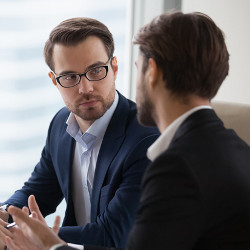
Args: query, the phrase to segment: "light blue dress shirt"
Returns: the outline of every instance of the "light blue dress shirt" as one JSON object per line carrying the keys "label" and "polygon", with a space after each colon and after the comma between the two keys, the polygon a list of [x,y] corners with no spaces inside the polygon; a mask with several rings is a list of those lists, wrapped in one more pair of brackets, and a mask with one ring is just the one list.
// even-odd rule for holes
{"label": "light blue dress shirt", "polygon": [[90,218],[92,189],[95,171],[96,164],[99,152],[103,138],[109,123],[117,106],[119,97],[116,91],[114,102],[110,108],[106,111],[104,115],[95,121],[88,129],[83,135],[81,131],[73,113],[70,113],[69,117],[66,122],[68,126],[66,131],[75,139],[76,143],[72,168],[72,191],[76,221],[79,226],[83,226],[90,222]]}

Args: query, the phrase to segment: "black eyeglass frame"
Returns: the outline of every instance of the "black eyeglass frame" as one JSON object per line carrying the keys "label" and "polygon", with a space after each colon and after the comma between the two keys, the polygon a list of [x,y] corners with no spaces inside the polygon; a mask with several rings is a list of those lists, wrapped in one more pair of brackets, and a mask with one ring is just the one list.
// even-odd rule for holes
{"label": "black eyeglass frame", "polygon": [[[108,73],[109,65],[100,65],[102,66],[97,66],[90,69],[83,73],[68,73],[57,76],[56,75],[53,71],[50,71],[54,74],[56,82],[62,87],[65,88],[70,88],[75,86],[79,84],[81,80],[82,75],[83,76],[89,81],[98,81],[102,80],[106,77]],[[87,73],[92,70],[96,69],[97,68],[105,68],[106,72],[105,76],[100,79],[96,80],[91,80],[87,77]],[[71,86],[63,86],[60,82],[60,78],[66,75],[78,75],[79,77],[79,81],[75,84]],[[112,59],[111,57],[109,60],[108,58],[107,64],[109,64]]]}

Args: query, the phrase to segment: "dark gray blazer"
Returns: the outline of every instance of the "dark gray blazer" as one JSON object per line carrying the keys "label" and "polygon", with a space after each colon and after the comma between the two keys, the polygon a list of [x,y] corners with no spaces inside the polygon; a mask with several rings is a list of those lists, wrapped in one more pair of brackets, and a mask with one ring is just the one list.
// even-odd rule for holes
{"label": "dark gray blazer", "polygon": [[178,129],[168,149],[157,158],[146,171],[143,179],[141,203],[136,222],[131,232],[127,246],[128,250],[166,250],[170,249],[179,250],[197,249],[201,250],[208,249],[212,250],[231,249],[237,250],[250,249],[250,150],[248,145],[238,137],[234,131],[225,129],[222,122],[216,115],[213,110],[205,109],[196,112],[186,119]]}

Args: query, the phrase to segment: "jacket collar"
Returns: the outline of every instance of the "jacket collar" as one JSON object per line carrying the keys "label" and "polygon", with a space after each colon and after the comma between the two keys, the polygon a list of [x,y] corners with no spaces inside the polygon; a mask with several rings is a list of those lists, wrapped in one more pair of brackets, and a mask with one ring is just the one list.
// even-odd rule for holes
{"label": "jacket collar", "polygon": [[211,126],[215,123],[219,124],[217,123],[219,122],[222,126],[223,124],[223,123],[218,117],[213,109],[203,109],[194,113],[187,118],[180,126],[177,130],[175,134],[169,147],[170,147],[172,143],[174,143],[187,133],[192,130],[202,125]]}

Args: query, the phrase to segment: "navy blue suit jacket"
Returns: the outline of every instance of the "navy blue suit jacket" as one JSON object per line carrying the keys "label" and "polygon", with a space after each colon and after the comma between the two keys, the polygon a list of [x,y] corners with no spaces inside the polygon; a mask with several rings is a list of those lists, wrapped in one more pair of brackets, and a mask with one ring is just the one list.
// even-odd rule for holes
{"label": "navy blue suit jacket", "polygon": [[5,202],[20,207],[27,205],[27,199],[30,194],[34,194],[43,215],[45,216],[54,212],[59,203],[65,198],[67,205],[62,228],[60,229],[59,236],[66,241],[71,243],[97,245],[112,247],[124,247],[130,230],[133,224],[137,208],[139,203],[141,179],[145,170],[149,163],[146,154],[147,149],[155,140],[159,135],[157,128],[146,128],[139,125],[136,116],[136,104],[119,94],[119,102],[107,129],[100,149],[97,161],[94,179],[91,204],[91,222],[84,226],[77,226],[74,211],[74,205],[72,200],[71,189],[72,186],[71,169],[75,145],[75,141],[66,131],[66,121],[69,115],[68,108],[63,108],[57,113],[50,124],[46,144],[42,152],[41,158],[28,181],[24,185],[22,189],[15,192],[16,193]]}

